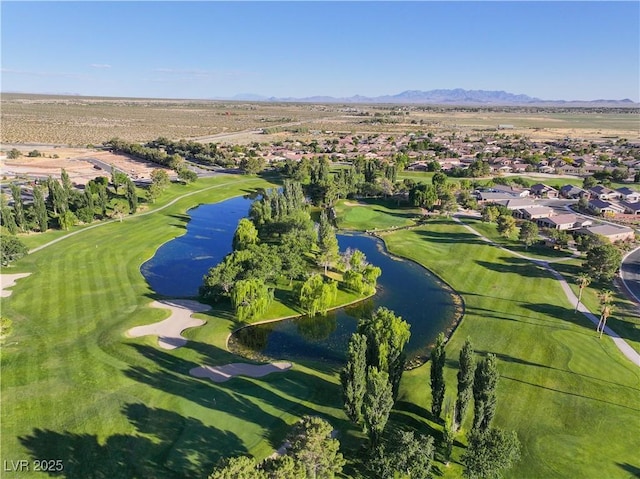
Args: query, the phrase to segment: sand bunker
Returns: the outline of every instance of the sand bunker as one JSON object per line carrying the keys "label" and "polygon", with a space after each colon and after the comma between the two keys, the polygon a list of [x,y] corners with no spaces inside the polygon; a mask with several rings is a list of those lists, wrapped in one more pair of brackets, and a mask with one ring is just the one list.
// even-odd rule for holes
{"label": "sand bunker", "polygon": [[188,341],[180,334],[186,329],[203,325],[205,321],[190,317],[193,313],[206,311],[212,308],[210,306],[191,300],[165,300],[152,302],[150,306],[158,308],[169,309],[171,313],[170,317],[162,321],[147,325],[134,327],[127,331],[128,337],[140,337],[150,335],[158,336],[158,342],[160,347],[168,350],[177,348],[185,345]]}
{"label": "sand bunker", "polygon": [[253,365],[245,363],[234,363],[221,366],[203,366],[194,368],[190,370],[190,374],[195,377],[202,378],[208,378],[218,383],[226,381],[236,376],[247,376],[253,378],[261,377],[274,372],[284,372],[291,368],[292,364],[288,362],[275,362],[262,365]]}
{"label": "sand bunker", "polygon": [[21,278],[29,276],[32,273],[18,273],[14,274],[0,274],[0,297],[9,297],[13,292],[6,289],[10,288],[16,285],[16,281]]}

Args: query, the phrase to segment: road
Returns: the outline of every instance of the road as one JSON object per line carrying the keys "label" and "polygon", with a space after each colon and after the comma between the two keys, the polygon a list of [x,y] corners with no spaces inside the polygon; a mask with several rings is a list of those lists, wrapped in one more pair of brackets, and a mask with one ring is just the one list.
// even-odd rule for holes
{"label": "road", "polygon": [[624,257],[621,265],[620,272],[621,278],[627,289],[635,299],[636,303],[640,304],[640,248],[634,250]]}

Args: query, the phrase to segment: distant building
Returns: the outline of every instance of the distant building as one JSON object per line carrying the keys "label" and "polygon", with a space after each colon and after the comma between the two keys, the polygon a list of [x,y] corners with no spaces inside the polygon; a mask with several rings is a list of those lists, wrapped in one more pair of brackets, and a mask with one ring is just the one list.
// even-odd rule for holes
{"label": "distant building", "polygon": [[559,192],[560,196],[569,199],[577,199],[585,197],[589,197],[589,192],[583,189],[573,185],[565,185],[560,188]]}
{"label": "distant building", "polygon": [[583,228],[581,231],[587,234],[594,235],[599,235],[605,237],[612,243],[618,241],[633,240],[635,237],[635,233],[633,229],[628,227],[609,224],[592,226]]}
{"label": "distant building", "polygon": [[618,204],[605,201],[598,199],[593,199],[589,201],[588,206],[589,209],[596,214],[604,214],[609,213],[611,214],[624,213],[625,209],[624,207]]}
{"label": "distant building", "polygon": [[556,189],[550,186],[540,183],[530,186],[530,191],[532,195],[543,198],[557,198],[559,193]]}
{"label": "distant building", "polygon": [[567,230],[581,228],[592,225],[594,223],[590,220],[573,214],[562,214],[564,215],[550,216],[552,217],[538,219],[537,223],[540,227],[559,230]]}
{"label": "distant building", "polygon": [[542,218],[548,218],[554,215],[554,211],[552,208],[544,206],[535,206],[537,207],[521,208],[514,211],[514,215],[516,218],[528,220],[534,220]]}

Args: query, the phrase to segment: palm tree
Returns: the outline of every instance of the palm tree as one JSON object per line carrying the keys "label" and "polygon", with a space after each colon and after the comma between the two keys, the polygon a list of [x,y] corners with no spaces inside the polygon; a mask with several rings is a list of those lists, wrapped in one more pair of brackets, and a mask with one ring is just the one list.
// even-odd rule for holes
{"label": "palm tree", "polygon": [[598,295],[600,300],[601,308],[601,314],[599,322],[597,326],[597,332],[601,332],[600,337],[602,336],[602,332],[607,319],[611,314],[613,310],[611,304],[613,298],[613,294],[611,290],[603,289]]}
{"label": "palm tree", "polygon": [[586,288],[591,282],[592,281],[590,276],[586,273],[580,273],[577,278],[579,286],[579,294],[578,299],[574,312],[577,312],[578,307],[580,303],[584,288]]}
{"label": "palm tree", "polygon": [[601,328],[600,326],[600,322],[598,326],[600,334],[600,338],[601,340],[602,336],[608,317],[612,314],[613,310],[613,307],[609,304],[605,304],[602,306],[601,319]]}

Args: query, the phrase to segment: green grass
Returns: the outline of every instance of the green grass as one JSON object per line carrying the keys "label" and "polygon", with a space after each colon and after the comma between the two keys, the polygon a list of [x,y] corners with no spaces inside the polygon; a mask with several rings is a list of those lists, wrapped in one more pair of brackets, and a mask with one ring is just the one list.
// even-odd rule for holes
{"label": "green grass", "polygon": [[[523,459],[505,477],[520,478],[576,477],[591,478],[628,478],[635,465],[640,443],[637,433],[640,427],[640,409],[637,399],[640,392],[640,369],[623,356],[608,338],[598,339],[590,322],[585,317],[577,317],[558,285],[547,272],[529,262],[482,243],[463,227],[447,220],[437,220],[419,228],[384,234],[387,245],[392,252],[415,260],[429,267],[462,294],[466,305],[466,315],[447,347],[447,396],[453,399],[455,394],[455,375],[459,351],[466,337],[470,337],[478,354],[494,353],[498,356],[500,375],[496,426],[516,430],[523,445]],[[428,365],[405,374],[400,394],[402,414],[433,428],[429,418],[430,401]],[[451,468],[440,467],[445,477],[459,477],[460,465],[454,462]],[[459,457],[463,449],[455,448],[454,459]],[[464,260],[464,274],[459,274]],[[469,427],[469,416],[464,427]]]}
{"label": "green grass", "polygon": [[[3,316],[13,320],[13,332],[2,348],[2,459],[45,458],[63,459],[67,478],[106,477],[176,478],[205,476],[219,456],[246,453],[262,458],[280,446],[290,424],[303,414],[321,414],[341,431],[341,441],[349,455],[358,449],[362,435],[348,423],[342,410],[338,371],[318,362],[296,363],[291,371],[258,379],[236,378],[222,385],[191,377],[188,372],[194,366],[223,364],[239,360],[224,349],[227,335],[238,325],[224,307],[200,315],[208,324],[184,332],[190,343],[174,351],[160,350],[154,337],[128,339],[123,336],[130,327],[162,320],[168,313],[147,306],[155,297],[138,270],[159,245],[184,232],[186,209],[200,203],[211,203],[269,184],[261,179],[224,176],[188,187],[199,192],[155,213],[105,225],[72,236],[21,260],[16,269],[34,274],[17,282],[12,296],[3,300]],[[607,338],[599,341],[588,320],[576,317],[554,280],[536,266],[483,243],[461,226],[447,220],[430,220],[426,226],[384,235],[391,251],[422,263],[455,287],[464,297],[468,314],[448,344],[448,396],[454,395],[456,357],[465,337],[470,336],[478,353],[495,352],[500,360],[499,406],[495,425],[517,430],[524,446],[522,462],[507,475],[514,478],[553,477],[629,477],[638,448],[640,373]],[[405,373],[392,424],[406,424],[439,437],[440,426],[430,416],[429,365]],[[438,463],[438,473],[450,478],[460,476],[461,437],[450,468]],[[376,210],[376,225],[398,220],[396,209]],[[286,305],[275,305],[268,315],[286,315]],[[167,197],[158,202],[158,208],[169,201]],[[231,184],[204,191],[204,187]]]}
{"label": "green grass", "polygon": [[420,212],[418,208],[397,207],[393,203],[373,200],[370,201],[364,200],[358,202],[351,200],[340,200],[335,207],[337,218],[337,223],[339,228],[349,230],[364,230],[385,229],[401,227],[413,225],[420,216]]}

